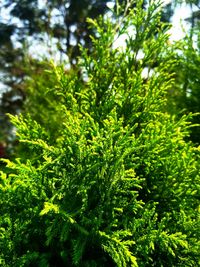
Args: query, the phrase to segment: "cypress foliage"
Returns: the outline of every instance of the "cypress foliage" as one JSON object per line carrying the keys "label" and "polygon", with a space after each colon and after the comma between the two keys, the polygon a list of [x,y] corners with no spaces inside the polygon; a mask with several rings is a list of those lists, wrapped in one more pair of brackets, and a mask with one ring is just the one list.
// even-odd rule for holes
{"label": "cypress foliage", "polygon": [[[40,124],[30,115],[11,116],[12,121],[17,128],[19,140],[28,151],[29,158],[17,158],[13,161],[6,160],[9,174],[1,172],[0,195],[0,258],[1,266],[89,266],[145,267],[150,266],[196,266],[200,265],[199,252],[200,245],[198,238],[200,232],[199,215],[199,148],[184,140],[189,134],[191,114],[178,119],[165,112],[167,90],[173,87],[173,70],[176,63],[168,44],[167,25],[160,23],[160,6],[153,1],[144,11],[141,0],[136,2],[135,8],[129,10],[127,6],[124,16],[114,21],[108,18],[100,18],[96,20],[88,20],[90,26],[96,28],[98,37],[92,39],[93,45],[92,53],[82,48],[82,55],[79,61],[79,73],[65,73],[62,67],[54,66],[53,71],[53,89],[48,91],[52,99],[55,94],[59,100],[55,109],[55,118],[54,123],[58,125],[59,135],[47,133],[47,123]],[[122,49],[113,47],[116,36],[127,35],[126,46]],[[144,78],[144,70],[148,71]],[[121,10],[116,11],[122,14]]]}

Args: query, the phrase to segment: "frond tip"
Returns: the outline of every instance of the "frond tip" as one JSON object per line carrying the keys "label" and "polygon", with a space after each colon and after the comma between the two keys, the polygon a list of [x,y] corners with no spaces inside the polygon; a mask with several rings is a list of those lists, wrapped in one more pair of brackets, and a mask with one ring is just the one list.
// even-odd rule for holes
{"label": "frond tip", "polygon": [[[99,234],[102,239],[102,247],[105,252],[109,254],[109,255],[117,265],[119,267],[130,267],[128,266],[134,267],[138,267],[137,260],[133,255],[131,252],[130,247],[136,243],[133,241],[127,240],[129,241],[123,241],[122,239],[118,239],[116,236],[117,233],[112,234],[114,235],[109,235],[103,232],[99,232]],[[127,231],[127,235],[125,230],[123,234],[125,236],[127,236],[130,234]]]}

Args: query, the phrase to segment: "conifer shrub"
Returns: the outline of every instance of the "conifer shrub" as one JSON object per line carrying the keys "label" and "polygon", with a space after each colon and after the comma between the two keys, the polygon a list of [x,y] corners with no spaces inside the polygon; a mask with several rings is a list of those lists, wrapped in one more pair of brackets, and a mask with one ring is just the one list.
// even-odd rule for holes
{"label": "conifer shrub", "polygon": [[[93,45],[92,53],[83,48],[76,74],[66,74],[62,67],[54,67],[50,76],[54,74],[53,84],[47,95],[60,97],[55,109],[59,135],[48,134],[46,126],[33,119],[32,114],[12,117],[12,121],[16,127],[19,140],[29,152],[27,158],[17,158],[13,161],[6,160],[8,174],[1,172],[0,195],[0,266],[82,266],[110,266],[124,267],[135,266],[143,267],[152,266],[196,266],[200,265],[199,252],[200,246],[198,237],[200,232],[199,216],[199,148],[184,140],[189,135],[190,115],[178,119],[165,112],[166,96],[168,90],[173,87],[173,71],[175,62],[171,49],[167,46],[168,36],[166,32],[167,26],[160,22],[160,6],[153,1],[143,10],[141,1],[136,1],[133,9],[126,8],[124,14],[117,19],[103,18],[88,21],[91,27],[96,27],[97,37],[92,39]],[[113,47],[116,38],[122,35],[126,35],[126,46],[122,49]],[[120,7],[115,11],[122,14]]]}

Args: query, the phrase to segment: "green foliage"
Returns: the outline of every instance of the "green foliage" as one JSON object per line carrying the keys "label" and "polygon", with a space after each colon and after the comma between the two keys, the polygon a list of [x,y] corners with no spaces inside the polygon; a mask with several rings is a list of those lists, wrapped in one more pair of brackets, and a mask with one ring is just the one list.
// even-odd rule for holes
{"label": "green foliage", "polygon": [[199,145],[200,141],[199,137],[200,135],[200,108],[199,98],[200,100],[199,82],[200,70],[199,72],[200,56],[200,36],[199,31],[200,23],[199,19],[200,17],[199,6],[200,0],[181,0],[179,1],[174,1],[180,4],[187,4],[188,10],[192,13],[187,15],[189,16],[186,20],[190,27],[185,33],[185,37],[178,41],[177,41],[175,46],[173,47],[174,51],[174,57],[177,58],[178,65],[175,67],[174,72],[176,73],[175,78],[175,85],[173,89],[169,92],[168,99],[168,109],[171,114],[180,114],[178,115],[193,113],[195,114],[191,119],[192,124],[196,126],[190,129],[190,135],[189,139],[193,141],[193,143]]}
{"label": "green foliage", "polygon": [[[146,10],[142,10],[142,1],[137,1],[135,7],[124,14],[123,18],[114,22],[109,19],[89,20],[91,27],[97,27],[98,38],[92,38],[93,48],[89,53],[87,49],[82,49],[82,55],[79,62],[79,73],[66,73],[61,66],[55,67],[48,81],[38,80],[39,96],[43,96],[38,115],[32,110],[29,116],[11,117],[18,130],[19,141],[29,150],[28,156],[14,161],[5,160],[10,174],[1,173],[0,194],[0,260],[2,266],[110,266],[126,267],[133,266],[196,266],[200,264],[198,235],[200,231],[199,216],[199,148],[185,141],[191,126],[189,122],[191,114],[178,119],[164,112],[167,93],[174,85],[173,72],[175,61],[171,51],[166,44],[168,37],[165,32],[167,27],[160,22],[160,5],[150,4]],[[112,48],[117,35],[127,35],[126,48]],[[51,122],[44,117],[42,109],[54,111],[50,113]],[[143,70],[147,70],[146,77]]]}
{"label": "green foliage", "polygon": [[199,71],[200,57],[200,41],[199,27],[194,27],[196,28],[191,29],[191,36],[187,36],[182,40],[178,42],[176,49],[177,56],[179,60],[178,68],[176,70],[175,85],[174,89],[171,93],[171,97],[169,99],[170,105],[173,106],[172,112],[176,112],[177,113],[181,111],[187,114],[191,112],[196,114],[192,119],[193,124],[197,126],[191,129],[191,133],[190,138],[194,143],[199,144],[200,142],[199,135],[200,137],[200,129],[199,125],[200,121],[200,108],[199,110],[200,105],[199,101],[200,97],[199,85],[200,69]]}
{"label": "green foliage", "polygon": [[12,131],[13,129],[5,113],[18,114],[23,110],[23,105],[27,95],[27,89],[26,84],[27,78],[34,77],[41,69],[41,65],[36,62],[43,57],[54,57],[58,58],[62,61],[63,57],[68,59],[71,66],[75,67],[77,60],[77,56],[80,56],[79,44],[83,44],[86,47],[91,47],[91,42],[89,36],[94,33],[93,29],[88,29],[86,21],[87,16],[97,18],[100,14],[104,14],[108,11],[107,0],[96,1],[92,0],[75,0],[71,1],[67,0],[50,0],[46,1],[30,0],[4,0],[0,2],[0,74],[1,79],[0,88],[0,121],[1,125],[0,130],[0,138],[6,148],[6,157],[12,157],[16,145],[14,141],[15,136]]}

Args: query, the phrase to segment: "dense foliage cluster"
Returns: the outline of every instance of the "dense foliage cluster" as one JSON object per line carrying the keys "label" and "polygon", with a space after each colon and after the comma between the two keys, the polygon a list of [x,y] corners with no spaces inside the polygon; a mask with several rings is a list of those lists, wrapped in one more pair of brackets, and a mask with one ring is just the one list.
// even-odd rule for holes
{"label": "dense foliage cluster", "polygon": [[[62,66],[54,66],[43,75],[39,74],[37,81],[29,81],[30,88],[29,92],[38,104],[39,114],[32,108],[29,115],[25,114],[12,118],[21,144],[19,155],[14,161],[4,160],[8,165],[5,173],[1,172],[0,193],[0,266],[82,266],[110,266],[126,267],[133,266],[145,267],[150,266],[198,266],[200,262],[200,245],[198,237],[200,232],[199,215],[199,148],[184,140],[189,136],[191,125],[189,121],[192,115],[184,116],[179,119],[166,113],[167,95],[174,85],[174,67],[177,62],[174,58],[173,48],[168,45],[167,25],[160,22],[160,5],[153,2],[144,10],[141,1],[137,1],[133,9],[125,8],[124,16],[116,20],[101,17],[97,20],[88,20],[89,24],[97,30],[98,38],[92,38],[92,51],[82,48],[82,53],[77,70],[66,72]],[[122,48],[115,48],[115,39],[122,35],[126,36],[126,46]],[[31,102],[27,101],[26,106],[31,108]],[[32,90],[32,85],[36,85],[38,90]]]}

